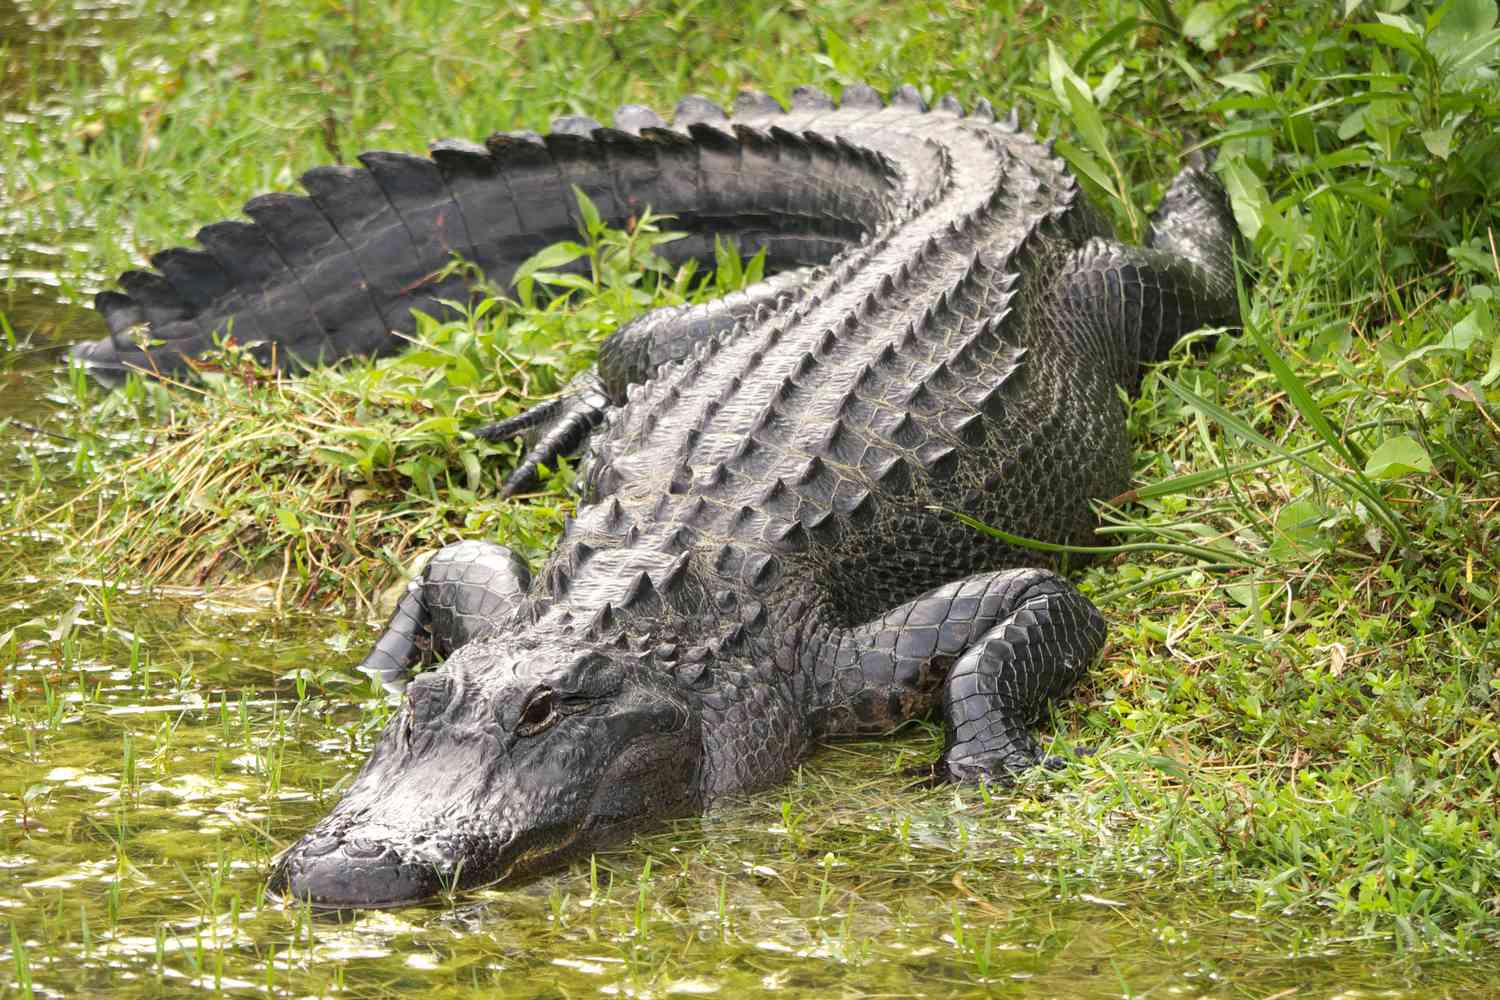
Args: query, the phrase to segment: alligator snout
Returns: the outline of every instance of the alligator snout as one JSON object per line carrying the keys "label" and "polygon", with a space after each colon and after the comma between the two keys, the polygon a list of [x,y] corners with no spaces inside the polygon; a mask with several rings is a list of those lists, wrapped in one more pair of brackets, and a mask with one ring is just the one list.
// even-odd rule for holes
{"label": "alligator snout", "polygon": [[379,908],[401,905],[433,897],[453,885],[452,867],[441,862],[406,858],[391,845],[368,837],[346,837],[314,833],[291,848],[278,862],[270,880],[270,890],[323,909]]}

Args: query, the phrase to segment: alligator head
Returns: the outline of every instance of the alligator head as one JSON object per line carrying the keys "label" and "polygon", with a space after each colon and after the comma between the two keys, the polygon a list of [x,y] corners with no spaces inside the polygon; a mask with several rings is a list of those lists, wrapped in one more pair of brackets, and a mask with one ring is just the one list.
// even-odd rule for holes
{"label": "alligator head", "polygon": [[422,901],[451,890],[483,886],[538,872],[621,839],[653,820],[695,812],[701,807],[698,776],[703,753],[698,716],[683,698],[615,647],[564,647],[554,641],[504,638],[472,642],[459,649],[441,669],[418,675],[353,784],[332,812],[281,857],[271,880],[272,889],[326,908],[386,907]]}

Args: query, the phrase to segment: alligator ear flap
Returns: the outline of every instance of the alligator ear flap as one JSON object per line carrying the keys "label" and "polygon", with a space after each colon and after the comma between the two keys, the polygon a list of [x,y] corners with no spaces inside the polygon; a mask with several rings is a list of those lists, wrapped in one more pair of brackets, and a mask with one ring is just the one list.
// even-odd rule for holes
{"label": "alligator ear flap", "polygon": [[792,93],[792,109],[801,111],[820,110],[831,110],[835,108],[834,102],[824,91],[809,85],[803,85],[794,89]]}
{"label": "alligator ear flap", "polygon": [[635,104],[625,104],[616,109],[613,118],[614,127],[619,130],[637,136],[644,128],[661,128],[666,126],[666,121],[654,110],[646,106]]}
{"label": "alligator ear flap", "polygon": [[773,97],[761,91],[747,89],[739,91],[733,103],[733,118],[764,117],[785,114],[785,108]]}
{"label": "alligator ear flap", "polygon": [[846,86],[841,96],[841,107],[846,108],[869,109],[876,110],[884,107],[885,103],[878,91],[864,83],[857,83]]}

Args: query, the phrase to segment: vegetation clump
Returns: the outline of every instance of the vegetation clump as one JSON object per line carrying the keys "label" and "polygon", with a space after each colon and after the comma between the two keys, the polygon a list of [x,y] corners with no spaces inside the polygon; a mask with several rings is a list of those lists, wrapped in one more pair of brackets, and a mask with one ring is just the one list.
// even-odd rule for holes
{"label": "vegetation clump", "polygon": [[[1136,488],[1102,506],[1099,545],[1079,580],[1111,620],[1111,646],[1052,724],[1060,747],[1091,748],[1063,773],[1033,775],[1015,789],[950,800],[902,790],[900,769],[931,755],[938,734],[866,749],[905,851],[911,822],[988,832],[990,858],[1006,855],[1005,823],[1024,823],[1025,850],[1046,854],[1060,900],[1137,873],[1232,893],[1239,904],[1417,948],[1470,954],[1500,937],[1500,331],[1499,175],[1500,35],[1493,0],[1359,0],[1282,7],[1114,0],[1079,18],[1035,4],[794,4],[747,28],[729,5],[515,6],[462,26],[418,2],[321,9],[307,30],[227,0],[211,25],[113,43],[90,95],[0,136],[0,198],[109,233],[66,278],[128,265],[136,247],[169,245],[258,189],[288,186],[293,169],[370,145],[415,148],[431,134],[472,135],[632,101],[664,107],[694,89],[724,99],[743,83],[786,97],[794,85],[918,82],[925,93],[1020,102],[1126,234],[1139,230],[1183,149],[1212,150],[1248,243],[1243,332],[1179,354],[1150,373],[1131,409]],[[713,276],[667,272],[651,254],[672,223],[647,217],[626,233],[591,225],[577,243],[545,250],[526,279],[443,322],[425,321],[411,353],[280,380],[228,352],[191,387],[142,384],[105,396],[76,379],[57,393],[74,414],[76,499],[19,498],[15,509],[74,542],[62,558],[136,568],[160,580],[270,579],[288,606],[340,599],[360,612],[422,552],[460,537],[495,537],[537,557],[569,508],[565,467],[517,503],[492,499],[517,450],[463,433],[556,391],[587,364],[600,337],[640,310],[720,293],[758,275],[728,253]],[[809,896],[854,889],[895,847],[842,814],[811,833],[784,807],[784,861],[804,863]],[[989,946],[958,920],[995,904],[964,890],[952,898],[963,963],[972,971]],[[959,887],[975,883],[962,854],[923,862]],[[503,60],[483,38],[514,42]]]}

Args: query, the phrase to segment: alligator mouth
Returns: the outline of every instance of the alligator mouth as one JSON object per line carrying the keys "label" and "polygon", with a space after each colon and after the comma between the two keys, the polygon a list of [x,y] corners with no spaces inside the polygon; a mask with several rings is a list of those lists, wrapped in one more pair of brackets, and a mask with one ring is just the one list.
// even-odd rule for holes
{"label": "alligator mouth", "polygon": [[270,890],[321,910],[374,909],[407,905],[437,896],[453,881],[440,864],[406,860],[392,847],[367,840],[314,834],[295,844],[278,862],[269,882]]}
{"label": "alligator mouth", "polygon": [[389,843],[367,837],[313,833],[303,838],[279,858],[268,882],[269,891],[321,911],[341,911],[394,908],[424,903],[453,892],[482,889],[515,880],[570,860],[576,854],[575,836],[500,838],[493,855],[477,863],[460,856],[457,860],[411,859]]}

